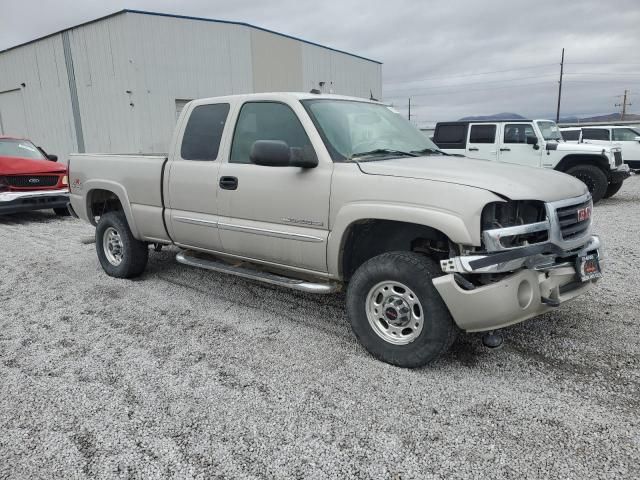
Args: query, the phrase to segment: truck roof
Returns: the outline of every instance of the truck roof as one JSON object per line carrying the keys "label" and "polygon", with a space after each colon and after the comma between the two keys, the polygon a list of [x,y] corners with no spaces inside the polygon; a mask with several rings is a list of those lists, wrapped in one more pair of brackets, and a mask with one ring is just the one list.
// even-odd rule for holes
{"label": "truck roof", "polygon": [[347,100],[372,103],[381,104],[381,102],[360,97],[356,97],[333,94],[319,93],[289,92],[267,92],[263,93],[239,94],[204,98],[193,100],[197,102],[207,103],[211,101],[232,100],[260,100],[295,99],[299,100],[318,99],[326,99]]}

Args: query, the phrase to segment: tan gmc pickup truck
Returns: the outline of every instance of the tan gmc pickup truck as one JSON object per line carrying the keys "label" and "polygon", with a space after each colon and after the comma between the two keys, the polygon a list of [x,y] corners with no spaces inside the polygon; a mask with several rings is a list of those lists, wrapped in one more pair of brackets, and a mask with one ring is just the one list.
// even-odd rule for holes
{"label": "tan gmc pickup truck", "polygon": [[70,156],[69,171],[72,209],[76,215],[96,226],[96,252],[106,274],[127,279],[143,273],[151,246],[174,245],[181,249],[176,258],[181,263],[313,293],[330,293],[345,288],[347,312],[355,335],[369,352],[383,361],[405,367],[423,366],[448,350],[458,331],[490,332],[549,311],[586,292],[600,276],[600,240],[591,233],[592,201],[585,184],[566,174],[542,169],[480,161],[445,154],[389,106],[361,99],[321,94],[273,93],[210,98],[189,102],[180,116],[167,156],[79,154]]}

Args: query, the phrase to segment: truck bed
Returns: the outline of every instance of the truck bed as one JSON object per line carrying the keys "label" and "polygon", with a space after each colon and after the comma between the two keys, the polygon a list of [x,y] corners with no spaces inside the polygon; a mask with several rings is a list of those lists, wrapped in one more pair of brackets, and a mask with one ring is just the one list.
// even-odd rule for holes
{"label": "truck bed", "polygon": [[69,162],[69,176],[71,187],[71,204],[78,216],[92,223],[93,219],[87,209],[87,196],[90,200],[93,191],[103,189],[113,191],[119,197],[135,236],[140,239],[153,240],[168,240],[168,235],[164,229],[162,217],[163,208],[162,187],[161,183],[163,167],[166,160],[165,155],[133,154],[71,154]]}

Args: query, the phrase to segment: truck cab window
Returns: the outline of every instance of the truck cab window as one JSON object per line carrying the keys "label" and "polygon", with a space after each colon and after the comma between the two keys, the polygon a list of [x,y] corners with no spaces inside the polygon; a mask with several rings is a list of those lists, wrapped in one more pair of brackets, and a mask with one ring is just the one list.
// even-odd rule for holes
{"label": "truck cab window", "polygon": [[504,144],[522,144],[526,143],[527,136],[536,136],[536,135],[531,124],[506,124],[504,128]]}
{"label": "truck cab window", "polygon": [[597,140],[610,141],[610,134],[608,129],[600,128],[583,128],[582,132],[582,136],[583,140]]}
{"label": "truck cab window", "polygon": [[181,148],[181,157],[185,160],[216,160],[226,120],[229,110],[229,104],[209,104],[195,107],[189,117],[183,136]]}
{"label": "truck cab window", "polygon": [[629,128],[614,128],[613,131],[613,141],[635,141],[636,137],[640,136],[640,132],[634,130]]}
{"label": "truck cab window", "polygon": [[575,141],[579,140],[580,132],[580,130],[566,130],[561,132],[561,134],[564,140],[569,141]]}
{"label": "truck cab window", "polygon": [[290,107],[282,103],[274,102],[249,102],[244,104],[239,114],[234,135],[229,163],[250,163],[250,155],[253,144],[259,140],[278,140],[286,142],[289,147],[298,148],[305,150],[313,150],[311,143],[297,116]]}
{"label": "truck cab window", "polygon": [[496,129],[496,125],[472,125],[470,130],[469,143],[475,143],[473,144],[482,143],[491,144],[495,143]]}

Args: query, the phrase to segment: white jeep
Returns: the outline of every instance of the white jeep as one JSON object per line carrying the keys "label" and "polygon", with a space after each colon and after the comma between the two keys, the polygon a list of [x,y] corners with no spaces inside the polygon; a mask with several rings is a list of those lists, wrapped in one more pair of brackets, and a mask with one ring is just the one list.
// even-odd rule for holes
{"label": "white jeep", "polygon": [[619,125],[598,125],[596,126],[570,127],[560,128],[564,140],[569,143],[581,143],[601,146],[607,146],[621,149],[624,163],[633,169],[640,169],[640,129],[635,127]]}
{"label": "white jeep", "polygon": [[444,151],[451,154],[460,154],[469,158],[549,168],[570,174],[584,182],[592,195],[594,204],[601,199],[610,197],[619,191],[623,182],[630,174],[628,166],[623,164],[621,148],[604,145],[591,145],[565,142],[555,122],[548,120],[516,120],[439,122],[436,126],[433,141]]}

